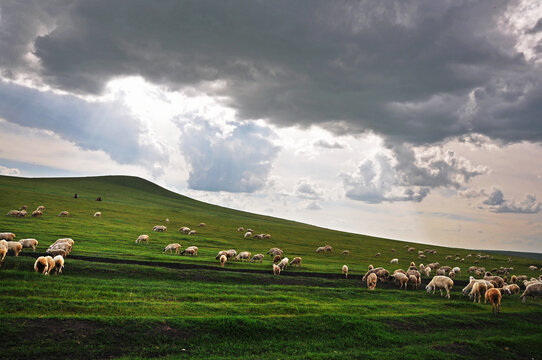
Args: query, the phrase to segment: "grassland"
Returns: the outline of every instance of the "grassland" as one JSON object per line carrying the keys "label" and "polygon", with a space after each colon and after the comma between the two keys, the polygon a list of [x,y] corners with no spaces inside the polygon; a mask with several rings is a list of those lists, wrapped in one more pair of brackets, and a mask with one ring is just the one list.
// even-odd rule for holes
{"label": "grassland", "polygon": [[[462,258],[474,251],[421,245],[334,231],[289,221],[231,210],[199,202],[168,191],[141,179],[126,177],[55,179],[32,179],[0,177],[0,209],[5,213],[24,204],[33,209],[40,205],[47,206],[43,218],[12,218],[0,215],[0,231],[13,231],[18,238],[33,237],[40,241],[38,251],[30,256],[7,257],[0,271],[0,334],[5,341],[0,358],[86,359],[95,358],[213,358],[250,359],[273,358],[463,359],[475,358],[494,359],[537,358],[542,355],[542,309],[540,301],[521,303],[518,296],[504,297],[502,314],[493,317],[489,305],[473,304],[461,296],[457,286],[450,300],[417,291],[382,288],[369,292],[354,275],[352,280],[309,276],[318,273],[339,274],[342,264],[347,263],[355,276],[364,273],[369,263],[393,270],[388,261],[394,256],[400,259],[399,267],[405,268],[416,256],[405,252],[405,244],[419,249],[436,248],[438,253],[426,259],[465,269],[472,264],[445,260],[444,256],[459,254]],[[166,267],[99,263],[68,258],[64,275],[47,277],[31,272],[34,257],[58,238],[67,236],[76,241],[72,255],[78,256],[149,261],[153,264],[208,265],[210,269],[174,269]],[[228,262],[226,269],[266,270],[265,274],[213,270],[218,264],[214,257],[218,250],[231,248],[264,253],[273,245],[282,248],[288,257],[303,256],[303,266],[290,272],[301,276],[271,276],[269,256],[262,264]],[[164,246],[172,242],[199,246],[199,256],[193,258],[161,253]],[[273,234],[270,240],[245,239],[236,230],[238,226],[251,227],[257,232]],[[531,275],[527,267],[537,261],[514,256],[512,264],[519,274]],[[496,255],[480,264],[488,268],[510,265],[506,255]],[[135,245],[134,239],[143,232],[152,236],[149,245]],[[188,236],[175,231],[182,226],[196,227],[198,235]],[[331,244],[335,250],[330,254],[315,254],[315,247]],[[167,233],[152,233],[152,227],[158,224],[168,225]],[[70,210],[70,218],[56,217],[61,210]],[[343,249],[351,250],[349,258],[339,255]],[[92,218],[94,211],[102,211],[102,218]],[[206,228],[197,228],[199,222],[207,222]],[[79,200],[71,198],[74,193],[80,194]],[[99,195],[105,201],[95,202]]]}

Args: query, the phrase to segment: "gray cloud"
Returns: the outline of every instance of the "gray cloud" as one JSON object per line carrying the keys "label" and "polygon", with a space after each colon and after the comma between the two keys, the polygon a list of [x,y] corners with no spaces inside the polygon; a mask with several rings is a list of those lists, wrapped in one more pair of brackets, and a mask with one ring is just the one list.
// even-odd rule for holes
{"label": "gray cloud", "polygon": [[530,29],[525,32],[528,34],[534,34],[542,31],[542,18],[539,18],[535,25]]}
{"label": "gray cloud", "polygon": [[[65,4],[34,2],[8,2],[2,6],[3,18],[19,19],[3,23],[7,34],[13,34],[22,27],[25,33],[2,43],[0,61],[4,70],[17,71],[24,47],[30,41],[40,64],[38,75],[48,84],[65,90],[83,93],[101,93],[107,80],[126,75],[141,75],[151,82],[164,84],[173,89],[194,86],[220,97],[236,110],[240,119],[267,119],[279,125],[321,125],[337,133],[359,133],[371,131],[397,142],[427,144],[474,132],[507,142],[542,140],[542,129],[539,125],[542,90],[541,68],[535,61],[528,61],[514,47],[518,40],[500,25],[501,16],[514,4],[505,0],[459,1],[394,1],[375,3],[371,1],[330,2],[326,1],[281,1],[265,2],[243,1],[164,1],[157,4],[144,1],[78,1]],[[40,22],[54,23],[55,29],[38,37],[36,28]],[[208,82],[222,80],[228,86],[210,87]]]}
{"label": "gray cloud", "polygon": [[167,155],[148,145],[149,141],[138,143],[143,132],[140,121],[132,116],[126,108],[117,102],[99,103],[91,103],[69,95],[59,95],[49,92],[44,92],[13,84],[0,81],[0,117],[12,123],[26,127],[51,130],[64,139],[73,142],[78,146],[87,150],[102,150],[109,154],[112,159],[120,163],[141,163],[149,165],[155,162],[167,162]]}
{"label": "gray cloud", "polygon": [[191,167],[188,182],[189,188],[196,190],[213,191],[244,192],[250,193],[260,189],[266,185],[272,162],[280,149],[269,140],[273,133],[267,128],[250,124],[236,125],[231,134],[225,134],[223,130],[203,119],[197,119],[193,122],[178,125],[182,129],[181,144],[181,149],[184,156]]}
{"label": "gray cloud", "polygon": [[306,206],[306,209],[311,210],[321,210],[322,208],[317,202],[313,201]]}
{"label": "gray cloud", "polygon": [[314,142],[314,146],[329,149],[343,149],[347,146],[337,141],[330,141],[323,139],[321,139]]}
{"label": "gray cloud", "polygon": [[316,200],[322,198],[322,192],[316,185],[311,183],[306,179],[301,179],[297,184],[295,193],[297,197],[308,199]]}
{"label": "gray cloud", "polygon": [[486,209],[492,212],[501,213],[536,214],[542,209],[542,204],[536,200],[536,196],[533,194],[526,194],[520,202],[513,199],[506,199],[502,191],[497,188],[492,188],[491,190],[481,189],[469,189],[460,193],[461,196],[469,199],[482,198],[481,202],[477,206],[481,209]]}

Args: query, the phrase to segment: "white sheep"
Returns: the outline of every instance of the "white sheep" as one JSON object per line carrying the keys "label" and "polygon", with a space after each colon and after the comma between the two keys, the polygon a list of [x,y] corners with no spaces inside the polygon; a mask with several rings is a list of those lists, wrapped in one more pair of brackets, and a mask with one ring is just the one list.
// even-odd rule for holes
{"label": "white sheep", "polygon": [[252,237],[252,232],[248,232],[248,231],[244,234],[244,238],[248,238]]}
{"label": "white sheep", "polygon": [[197,251],[198,251],[197,247],[193,246],[194,247],[189,247],[185,249],[181,252],[181,255],[186,255],[197,256]]}
{"label": "white sheep", "polygon": [[206,223],[203,222],[198,225],[200,227],[206,227]]}
{"label": "white sheep", "polygon": [[184,226],[182,227],[178,230],[178,231],[182,233],[189,234],[191,230],[189,227]]}
{"label": "white sheep", "polygon": [[162,225],[157,225],[153,227],[153,231],[156,232],[165,232],[167,231],[167,227]]}
{"label": "white sheep", "polygon": [[63,272],[62,271],[64,267],[64,259],[62,255],[56,255],[53,259],[55,262],[55,266],[54,271],[55,269],[55,275],[56,275]]}
{"label": "white sheep", "polygon": [[148,245],[149,240],[149,236],[145,234],[141,235],[135,240],[136,245],[137,244],[143,242],[147,243]]}
{"label": "white sheep", "polygon": [[93,216],[94,217],[101,217],[102,213],[100,212],[95,212]]}
{"label": "white sheep", "polygon": [[49,266],[49,264],[46,258],[47,257],[41,256],[37,258],[34,265],[34,269],[36,272],[44,274],[44,275],[47,274]]}
{"label": "white sheep", "polygon": [[375,273],[371,273],[367,276],[366,280],[367,286],[369,290],[374,290],[376,287],[377,282],[378,278],[376,274]]}
{"label": "white sheep", "polygon": [[30,238],[26,238],[28,239],[23,239],[19,240],[19,242],[22,246],[24,248],[32,248],[35,253],[36,249],[37,244],[38,246],[38,242],[36,239]]}
{"label": "white sheep", "polygon": [[250,262],[254,262],[259,261],[261,263],[263,260],[264,259],[264,255],[262,254],[257,254],[255,255],[254,255],[250,261]]}
{"label": "white sheep", "polygon": [[291,266],[294,265],[299,266],[297,267],[301,266],[302,260],[302,258],[300,257],[295,257],[290,263],[289,265]]}
{"label": "white sheep", "polygon": [[194,235],[198,232],[195,230],[190,230],[188,233],[188,235]]}
{"label": "white sheep", "polygon": [[31,215],[33,217],[41,217],[43,214],[43,212],[39,210],[36,210],[32,212]]}
{"label": "white sheep", "polygon": [[276,275],[280,275],[281,269],[278,265],[274,264],[272,266],[273,270],[273,274]]}
{"label": "white sheep", "polygon": [[170,255],[174,250],[175,252],[175,254],[179,254],[179,253],[181,246],[180,244],[176,243],[170,243],[172,244],[168,244],[163,250],[163,254],[164,253],[168,251],[170,252]]}
{"label": "white sheep", "polygon": [[436,289],[439,289],[440,291],[441,296],[443,296],[442,289],[446,289],[446,296],[449,300],[450,298],[450,290],[452,289],[454,281],[448,277],[444,276],[440,276],[436,275],[438,276],[434,276],[430,283],[426,286],[427,293],[433,292],[434,295]]}
{"label": "white sheep", "polygon": [[0,240],[13,241],[16,236],[14,233],[10,232],[3,232],[5,233],[0,233]]}
{"label": "white sheep", "polygon": [[316,250],[317,253],[324,252],[325,252],[325,247],[318,247]]}
{"label": "white sheep", "polygon": [[394,258],[390,260],[390,264],[398,264],[398,260],[399,262],[398,258]]}
{"label": "white sheep", "polygon": [[18,242],[11,241],[7,241],[7,247],[8,251],[12,251],[16,257],[18,256],[21,251],[23,246]]}
{"label": "white sheep", "polygon": [[520,297],[522,299],[522,303],[525,303],[525,298],[528,296],[534,299],[538,297],[542,296],[542,283],[534,283],[527,286],[524,292]]}
{"label": "white sheep", "polygon": [[48,269],[46,275],[50,275],[50,272],[53,271],[56,265],[56,263],[53,257],[51,256],[47,256],[45,257],[48,263]]}
{"label": "white sheep", "polygon": [[244,227],[238,227],[237,231],[239,232],[243,232],[244,231]]}
{"label": "white sheep", "polygon": [[251,253],[246,251],[242,251],[244,252],[240,252],[235,258],[235,261],[242,260],[249,260],[251,256]]}
{"label": "white sheep", "polygon": [[[0,243],[0,267],[8,251],[7,245],[5,245],[2,243]],[[0,242],[5,242],[5,240],[1,240]]]}
{"label": "white sheep", "polygon": [[62,211],[57,215],[60,217],[69,217],[69,212],[67,211]]}
{"label": "white sheep", "polygon": [[37,207],[36,211],[44,211],[45,207],[42,205],[41,205]]}
{"label": "white sheep", "polygon": [[283,258],[279,263],[278,266],[279,266],[281,271],[285,270],[287,267],[289,263],[289,261],[288,257]]}
{"label": "white sheep", "polygon": [[283,253],[283,251],[281,249],[277,248],[272,248],[266,253],[271,255],[271,257],[273,257],[277,255],[282,255]]}
{"label": "white sheep", "polygon": [[19,214],[19,210],[10,210],[6,215],[6,216],[10,216],[17,217]]}
{"label": "white sheep", "polygon": [[482,298],[487,290],[487,286],[485,282],[486,281],[475,281],[469,294],[469,296],[475,303],[477,299],[479,304],[480,303]]}
{"label": "white sheep", "polygon": [[342,251],[341,255],[347,256],[351,255],[350,254],[349,250],[345,250],[343,251]]}
{"label": "white sheep", "polygon": [[459,267],[455,267],[451,270],[454,271],[455,275],[459,276],[461,273],[461,269]]}
{"label": "white sheep", "polygon": [[393,276],[396,283],[398,282],[400,286],[400,289],[404,286],[405,291],[406,290],[408,285],[409,277],[405,274],[401,272],[395,272]]}
{"label": "white sheep", "polygon": [[342,273],[346,279],[348,276],[348,272],[349,270],[347,265],[343,265],[342,269]]}
{"label": "white sheep", "polygon": [[221,267],[225,267],[224,266],[227,261],[227,256],[223,254],[222,254],[219,259],[220,259]]}
{"label": "white sheep", "polygon": [[538,270],[537,266],[531,265],[530,267],[529,265],[529,270],[533,271],[537,271]]}

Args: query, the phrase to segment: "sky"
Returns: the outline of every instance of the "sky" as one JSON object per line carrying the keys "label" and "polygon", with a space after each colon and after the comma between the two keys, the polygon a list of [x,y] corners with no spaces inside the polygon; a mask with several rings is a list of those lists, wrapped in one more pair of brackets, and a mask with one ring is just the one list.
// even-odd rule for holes
{"label": "sky", "polygon": [[225,0],[165,1],[122,0],[112,1],[0,0],[0,174],[25,177],[80,176],[119,174],[140,176],[195,199],[229,207],[309,223],[322,227],[401,240],[456,247],[542,252],[542,73],[542,2],[489,0],[395,1],[231,1]]}

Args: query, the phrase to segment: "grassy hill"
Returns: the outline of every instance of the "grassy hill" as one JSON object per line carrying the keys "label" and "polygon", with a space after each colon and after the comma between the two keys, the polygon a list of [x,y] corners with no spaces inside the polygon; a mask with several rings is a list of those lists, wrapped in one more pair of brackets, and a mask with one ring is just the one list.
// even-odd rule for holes
{"label": "grassy hill", "polygon": [[[140,178],[119,176],[47,179],[32,179],[0,176],[0,232],[13,231],[19,239],[33,236],[40,242],[35,254],[26,248],[20,257],[7,256],[0,270],[0,299],[3,305],[0,314],[0,335],[9,340],[0,352],[0,359],[67,357],[71,359],[106,358],[229,358],[233,359],[292,358],[330,359],[334,358],[403,359],[437,358],[450,359],[477,358],[536,358],[542,345],[542,311],[540,300],[522,305],[517,295],[503,298],[503,310],[499,316],[492,316],[490,305],[474,304],[460,294],[461,286],[455,287],[450,300],[418,290],[399,290],[379,285],[375,291],[367,290],[355,275],[348,280],[325,278],[318,273],[340,274],[342,264],[348,264],[352,275],[364,274],[369,263],[389,269],[407,268],[410,261],[418,263],[417,254],[407,252],[405,246],[436,249],[437,255],[427,255],[426,263],[435,261],[464,269],[461,280],[468,278],[466,270],[475,261],[465,256],[476,251],[415,244],[330,230],[295,222],[233,210],[200,202],[167,190]],[[290,269],[279,277],[271,275],[271,258],[267,256],[262,264],[228,261],[226,269],[262,270],[267,273],[244,273],[212,270],[220,265],[214,258],[218,250],[233,248],[263,254],[276,245],[290,258],[303,256],[303,267]],[[32,271],[33,259],[59,237],[71,237],[76,241],[73,252],[67,259],[64,274],[57,276],[42,276]],[[508,254],[494,254],[476,265],[487,267],[514,266],[516,275],[538,276],[540,272],[530,272],[527,267],[532,264],[541,267],[542,261],[513,256],[513,263],[508,262]],[[207,269],[180,269],[152,266],[99,263],[96,258],[143,260],[153,264],[206,265]],[[199,246],[199,257],[162,254],[162,249],[171,242]],[[26,204],[31,211],[41,204],[46,207],[43,218],[11,218],[3,214]],[[270,233],[273,238],[264,240],[246,239],[237,230],[238,226],[251,227],[258,233]],[[181,225],[196,229],[199,234],[190,236],[176,232]],[[315,248],[327,244],[334,246],[331,254],[316,254]],[[150,234],[149,245],[134,243],[139,234]],[[152,233],[153,225],[168,225],[168,232]],[[465,262],[446,260],[446,255],[465,257]],[[65,209],[71,213],[68,219],[56,215]],[[399,264],[391,266],[388,260],[399,257]],[[102,218],[92,218],[95,211],[102,211]],[[350,250],[350,257],[340,255],[343,249]],[[203,228],[196,227],[201,222],[208,224]],[[100,195],[103,202],[94,201]]]}

